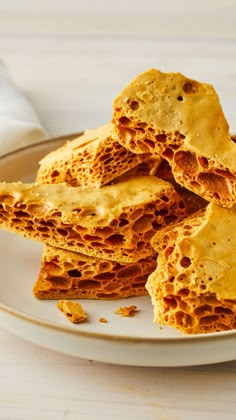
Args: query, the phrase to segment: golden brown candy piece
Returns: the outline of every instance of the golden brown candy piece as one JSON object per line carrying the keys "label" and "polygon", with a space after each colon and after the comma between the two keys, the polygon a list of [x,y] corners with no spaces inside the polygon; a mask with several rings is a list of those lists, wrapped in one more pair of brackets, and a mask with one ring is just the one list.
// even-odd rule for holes
{"label": "golden brown candy piece", "polygon": [[83,298],[88,299],[115,299],[124,298],[132,296],[140,296],[148,294],[145,286],[148,276],[156,267],[156,254],[133,263],[123,264],[113,261],[101,259],[70,251],[46,245],[43,253],[40,271],[36,283],[34,284],[33,291],[34,296],[40,299],[79,299]]}
{"label": "golden brown candy piece", "polygon": [[177,194],[172,185],[155,177],[148,176],[144,177],[138,177],[99,189],[94,188],[83,190],[62,184],[40,184],[0,183],[0,227],[28,238],[40,241],[50,245],[100,258],[113,260],[122,263],[134,262],[154,254],[150,241],[155,232],[169,224],[186,216],[187,212],[183,199]]}
{"label": "golden brown candy piece", "polygon": [[92,130],[88,130],[81,136],[73,140],[68,142],[57,150],[53,151],[44,157],[41,161],[36,180],[39,183],[59,183],[64,182],[71,186],[94,187],[98,188],[110,182],[115,178],[139,164],[144,159],[144,155],[137,155],[124,148],[121,144],[113,139],[112,134],[112,123],[106,125]]}
{"label": "golden brown candy piece", "polygon": [[236,206],[226,209],[211,203],[206,208],[194,214],[172,227],[164,229],[153,237],[152,244],[159,254],[157,269],[150,275],[146,286],[154,306],[154,321],[177,328],[185,333],[202,333],[236,329],[236,237],[235,233],[236,215]]}
{"label": "golden brown candy piece", "polygon": [[229,133],[229,127],[218,98],[217,94],[211,85],[192,80],[179,73],[163,73],[155,69],[151,69],[138,75],[115,99],[113,103],[114,112],[112,121],[114,126],[114,137],[126,148],[135,153],[146,153],[159,154],[169,162],[176,182],[207,200],[226,207],[231,207],[236,201],[236,145]]}
{"label": "golden brown candy piece", "polygon": [[137,311],[137,306],[133,305],[132,305],[128,307],[120,307],[116,310],[115,311],[115,312],[113,313],[118,314],[122,317],[128,317],[133,316],[134,312]]}
{"label": "golden brown candy piece", "polygon": [[63,312],[68,320],[73,323],[79,323],[83,322],[87,319],[87,315],[84,311],[80,303],[68,301],[68,300],[63,299],[58,302],[57,306],[60,311]]}
{"label": "golden brown candy piece", "polygon": [[108,323],[108,320],[106,318],[102,317],[100,319],[99,317],[99,322],[102,323]]}

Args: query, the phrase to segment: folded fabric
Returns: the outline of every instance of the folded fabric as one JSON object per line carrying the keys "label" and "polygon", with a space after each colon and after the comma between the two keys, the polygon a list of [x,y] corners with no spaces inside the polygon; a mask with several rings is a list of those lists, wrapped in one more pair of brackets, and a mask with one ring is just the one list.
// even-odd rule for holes
{"label": "folded fabric", "polygon": [[0,61],[0,155],[10,152],[14,150],[37,142],[46,138],[46,132],[43,128],[33,108],[29,102],[15,85],[10,76],[6,67],[2,61]]}

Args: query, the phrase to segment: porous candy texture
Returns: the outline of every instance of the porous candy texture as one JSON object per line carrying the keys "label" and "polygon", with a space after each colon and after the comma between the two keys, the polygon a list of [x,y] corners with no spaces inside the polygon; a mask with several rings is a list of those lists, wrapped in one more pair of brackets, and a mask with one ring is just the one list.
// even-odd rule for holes
{"label": "porous candy texture", "polygon": [[184,199],[187,209],[189,215],[193,213],[206,206],[208,202],[198,195],[189,190],[184,187],[180,186],[175,180],[173,176],[172,170],[168,162],[164,159],[163,159],[158,155],[152,155],[154,156],[149,156],[141,163],[134,168],[130,170],[113,181],[113,183],[119,182],[128,178],[143,175],[151,175],[168,182],[171,183],[180,196]]}
{"label": "porous candy texture", "polygon": [[66,299],[75,298],[98,299],[116,299],[134,296],[141,296],[147,294],[145,286],[148,275],[156,269],[156,255],[151,256],[133,263],[127,264],[123,264],[113,261],[100,259],[46,245],[43,254],[41,267],[38,279],[34,286],[33,291],[34,295],[40,299]]}
{"label": "porous candy texture", "polygon": [[212,86],[192,80],[179,73],[163,73],[158,70],[152,69],[137,76],[115,99],[113,103],[113,117],[114,137],[126,148],[135,153],[158,153],[169,162],[176,182],[204,198],[206,200],[230,208],[236,201],[236,145],[229,133],[229,128],[217,95]]}
{"label": "porous candy texture", "polygon": [[57,306],[59,310],[63,313],[69,321],[76,324],[79,323],[83,322],[87,319],[87,315],[83,309],[82,305],[78,302],[72,302],[65,299],[63,299],[58,302]]}
{"label": "porous candy texture", "polygon": [[40,241],[50,245],[101,258],[122,262],[134,262],[154,254],[150,241],[155,232],[169,224],[184,218],[187,213],[185,203],[170,184],[155,177],[137,177],[117,184],[104,187],[100,190],[94,189],[83,190],[67,186],[63,184],[40,184],[0,183],[0,226],[28,238]]}
{"label": "porous candy texture", "polygon": [[[234,228],[236,217],[236,209],[228,210],[210,203],[207,208],[187,218],[170,229],[168,227],[153,237],[152,242],[155,249],[159,254],[157,269],[150,275],[146,285],[154,306],[154,321],[174,327],[185,333],[207,333],[228,330],[236,328],[236,305],[235,258],[236,246]],[[226,223],[220,223],[223,219]]]}
{"label": "porous candy texture", "polygon": [[93,130],[88,130],[81,136],[67,143],[58,149],[48,154],[41,160],[39,169],[37,173],[36,181],[39,183],[60,183],[64,182],[72,186],[76,187],[80,186],[85,187],[95,187],[99,188],[104,185],[110,182],[115,178],[142,162],[145,156],[141,155],[137,155],[126,149],[118,142],[113,139],[112,134],[112,124],[108,124]]}

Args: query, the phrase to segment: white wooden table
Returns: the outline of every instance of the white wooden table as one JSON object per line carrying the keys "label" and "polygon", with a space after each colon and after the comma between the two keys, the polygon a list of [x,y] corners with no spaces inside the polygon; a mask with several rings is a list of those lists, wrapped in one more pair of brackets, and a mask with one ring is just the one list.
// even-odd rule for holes
{"label": "white wooden table", "polygon": [[[167,71],[180,71],[193,78],[212,83],[218,92],[232,131],[236,134],[236,4],[234,0],[200,0],[196,2],[178,1],[161,2],[148,0],[144,2],[119,0],[118,5],[111,1],[42,0],[38,2],[27,0],[0,0],[0,53],[17,83],[32,102],[50,136],[74,132],[104,124],[111,118],[112,100],[124,85],[139,72],[154,67]],[[236,362],[199,367],[173,368],[161,368],[123,367],[74,358],[39,347],[0,329],[0,420],[12,420],[133,419],[187,420],[204,419],[236,419]]]}

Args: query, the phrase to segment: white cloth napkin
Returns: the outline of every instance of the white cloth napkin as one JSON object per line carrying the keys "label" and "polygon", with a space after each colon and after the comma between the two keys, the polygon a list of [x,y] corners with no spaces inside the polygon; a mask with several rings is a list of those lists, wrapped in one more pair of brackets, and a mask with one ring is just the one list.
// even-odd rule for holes
{"label": "white cloth napkin", "polygon": [[10,152],[14,150],[37,142],[46,138],[46,132],[43,128],[33,108],[29,102],[16,86],[12,80],[4,63],[0,59],[0,155]]}

